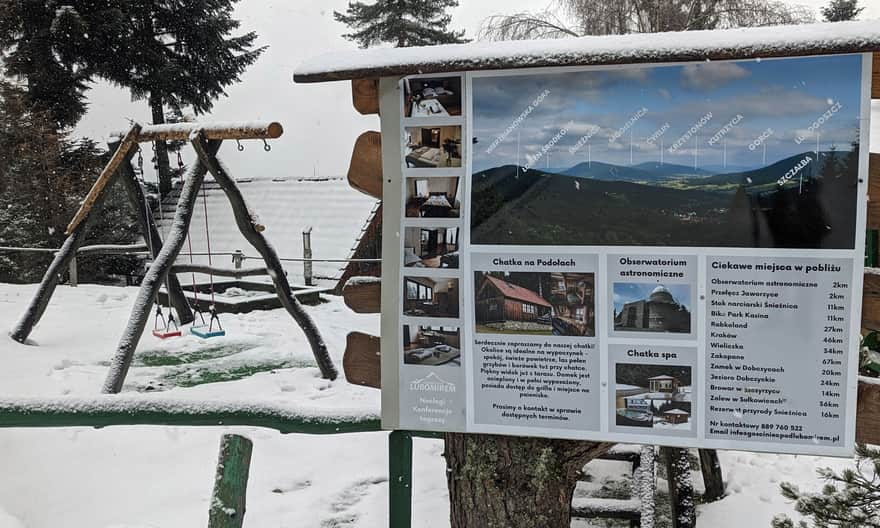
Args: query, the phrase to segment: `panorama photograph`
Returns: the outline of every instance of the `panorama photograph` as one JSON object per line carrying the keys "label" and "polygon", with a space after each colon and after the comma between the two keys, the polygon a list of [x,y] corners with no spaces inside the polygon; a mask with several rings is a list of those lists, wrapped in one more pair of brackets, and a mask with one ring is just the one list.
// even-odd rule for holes
{"label": "panorama photograph", "polygon": [[474,77],[473,84],[472,243],[489,245],[630,245],[853,249],[858,180],[862,67],[860,54],[843,56],[713,62],[670,66],[652,66]]}

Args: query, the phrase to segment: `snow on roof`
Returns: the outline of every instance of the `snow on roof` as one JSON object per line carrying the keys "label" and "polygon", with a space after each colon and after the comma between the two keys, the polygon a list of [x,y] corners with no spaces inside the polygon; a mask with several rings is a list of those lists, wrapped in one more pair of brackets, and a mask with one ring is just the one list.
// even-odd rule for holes
{"label": "snow on roof", "polygon": [[535,67],[713,60],[880,51],[880,22],[868,20],[845,22],[696,31],[583,37],[575,38],[494,42],[479,42],[423,47],[371,49],[323,54],[301,63],[294,71],[294,82],[313,82],[414,74]]}
{"label": "snow on roof", "polygon": [[662,380],[673,379],[671,380],[677,379],[672,376],[668,375],[658,375],[660,376],[656,376],[648,378],[648,380]]}
{"label": "snow on roof", "polygon": [[498,289],[506,298],[510,298],[524,302],[547,307],[551,307],[550,303],[541,297],[536,293],[523,287],[516,285],[495,277],[487,276],[486,279]]}
{"label": "snow on roof", "polygon": [[688,415],[691,414],[686,411],[678,409],[671,409],[666,411],[665,410],[664,414]]}
{"label": "snow on roof", "polygon": [[[281,258],[303,258],[303,231],[311,227],[311,245],[313,257],[317,259],[349,259],[357,238],[378,201],[351,188],[345,178],[305,179],[284,179],[238,180],[239,187],[248,204],[266,228],[263,233]],[[215,182],[206,180],[210,240],[212,252],[226,253],[241,250],[245,256],[259,257],[258,252],[245,240],[237,229],[231,207],[223,192]],[[205,214],[201,196],[199,196],[190,229],[193,253],[206,253]],[[313,262],[314,277],[336,280],[341,276],[345,262]],[[303,284],[303,262],[281,261],[291,283]],[[172,203],[176,202],[175,194],[172,200],[165,200],[162,226],[167,234],[174,213]],[[214,267],[233,268],[231,257],[227,255],[214,255],[212,259]],[[246,259],[242,268],[263,267],[262,259]],[[185,244],[176,262],[188,263],[190,258]],[[198,264],[207,264],[207,256],[196,256],[192,259]],[[181,282],[186,286],[190,277],[181,275]]]}

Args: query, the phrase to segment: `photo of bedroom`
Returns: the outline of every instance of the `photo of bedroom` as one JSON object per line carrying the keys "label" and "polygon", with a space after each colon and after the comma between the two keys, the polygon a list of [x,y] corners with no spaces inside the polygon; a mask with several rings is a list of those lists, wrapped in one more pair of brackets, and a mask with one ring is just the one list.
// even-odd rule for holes
{"label": "photo of bedroom", "polygon": [[456,367],[461,365],[460,338],[460,330],[456,327],[411,325],[403,325],[403,358],[405,364],[431,366],[443,365]]}
{"label": "photo of bedroom", "polygon": [[459,314],[459,281],[455,278],[420,277],[404,276],[404,315],[419,317],[440,317],[457,318]]}
{"label": "photo of bedroom", "polygon": [[407,168],[438,168],[461,167],[462,161],[461,126],[427,126],[423,127],[405,127],[405,160]]}
{"label": "photo of bedroom", "polygon": [[411,267],[446,268],[457,269],[459,265],[458,248],[459,250],[458,228],[430,228],[415,226],[417,227],[406,227],[404,233],[404,266]]}
{"label": "photo of bedroom", "polygon": [[404,100],[404,117],[448,117],[461,115],[461,99],[462,93],[461,88],[462,80],[460,76],[451,77],[415,78],[403,78]]}
{"label": "photo of bedroom", "polygon": [[406,199],[405,216],[412,218],[458,218],[460,214],[459,177],[432,177],[430,178],[407,178],[406,185]]}

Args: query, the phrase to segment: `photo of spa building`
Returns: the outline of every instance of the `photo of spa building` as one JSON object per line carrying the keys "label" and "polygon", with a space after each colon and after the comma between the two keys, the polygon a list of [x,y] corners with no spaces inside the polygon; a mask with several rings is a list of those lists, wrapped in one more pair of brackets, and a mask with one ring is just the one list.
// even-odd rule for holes
{"label": "photo of spa building", "polygon": [[[618,377],[616,385],[616,425],[636,427],[661,427],[690,429],[691,403],[691,387],[682,383],[678,377],[668,374],[659,374],[641,379],[637,384],[626,384]],[[662,366],[639,366],[634,367],[645,373],[662,369]],[[617,364],[618,370],[634,366]],[[691,368],[685,368],[689,377]]]}

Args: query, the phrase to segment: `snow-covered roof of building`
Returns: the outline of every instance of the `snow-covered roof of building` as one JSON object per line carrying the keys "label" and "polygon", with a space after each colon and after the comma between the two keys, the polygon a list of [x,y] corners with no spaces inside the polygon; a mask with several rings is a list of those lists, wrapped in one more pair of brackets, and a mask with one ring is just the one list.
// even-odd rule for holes
{"label": "snow-covered roof of building", "polygon": [[[346,259],[350,257],[358,237],[378,204],[376,200],[351,188],[345,178],[309,179],[300,178],[238,180],[239,188],[250,206],[266,229],[263,233],[281,258],[303,258],[303,230],[311,228],[311,244],[313,259]],[[223,191],[211,180],[206,180],[207,198],[211,248],[213,253],[226,253],[241,250],[245,256],[260,257],[237,229],[231,207]],[[192,251],[196,253],[206,253],[205,214],[201,196],[199,196],[190,228]],[[313,262],[314,278],[335,281],[341,275],[345,262]],[[303,284],[303,262],[282,261],[290,282]],[[162,223],[165,233],[169,228],[176,198],[175,192],[165,203]],[[233,268],[230,255],[215,255],[212,262],[215,267]],[[262,259],[245,259],[244,268],[263,267]],[[188,249],[185,244],[176,262],[189,263]],[[207,256],[195,256],[193,260],[200,264],[207,264]],[[181,276],[181,280],[186,286],[190,278]]]}
{"label": "snow-covered roof of building", "polygon": [[523,287],[492,276],[487,275],[486,280],[496,287],[500,291],[504,297],[513,299],[528,303],[546,307],[551,307],[550,303],[536,293],[528,289]]}
{"label": "snow-covered roof of building", "polygon": [[294,82],[316,82],[415,74],[536,67],[719,60],[880,51],[880,22],[872,20],[717,30],[600,36],[558,39],[493,42],[479,42],[423,47],[371,49],[323,54],[303,62],[294,71]]}

